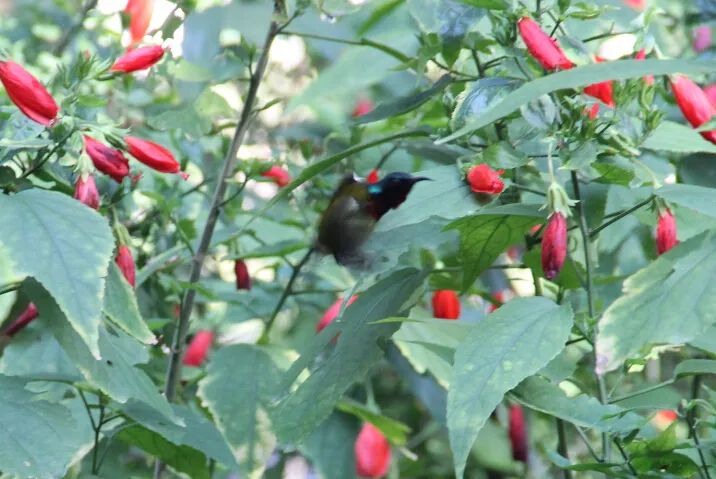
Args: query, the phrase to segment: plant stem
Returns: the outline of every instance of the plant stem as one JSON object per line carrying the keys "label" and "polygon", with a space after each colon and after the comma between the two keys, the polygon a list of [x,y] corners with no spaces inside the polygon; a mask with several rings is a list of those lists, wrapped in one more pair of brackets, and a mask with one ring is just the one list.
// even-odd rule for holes
{"label": "plant stem", "polygon": [[52,155],[64,145],[75,132],[74,128],[69,131],[69,133],[62,138],[54,145],[52,149],[25,172],[21,175],[20,179],[26,178],[33,173],[41,168],[49,159]]}
{"label": "plant stem", "polygon": [[673,378],[657,384],[634,392],[615,398],[608,400],[609,404],[613,404],[622,401],[656,390],[671,385],[676,381]]}
{"label": "plant stem", "polygon": [[[237,126],[229,149],[225,157],[221,173],[217,180],[213,197],[199,245],[192,260],[189,282],[189,286],[182,301],[179,322],[174,334],[171,351],[166,374],[166,381],[164,391],[167,400],[171,402],[175,399],[180,369],[180,363],[188,330],[191,313],[193,309],[196,291],[193,286],[198,282],[207,252],[211,242],[227,188],[227,180],[231,174],[237,161],[237,153],[243,141],[249,126],[258,89],[264,75],[268,61],[269,51],[275,38],[280,33],[281,27],[276,18],[285,12],[284,0],[274,0],[274,17],[270,23],[262,51],[251,79],[239,122]],[[163,468],[161,463],[158,459],[155,465],[154,479],[161,478]]]}
{"label": "plant stem", "polygon": [[80,30],[89,12],[96,7],[98,0],[87,0],[80,11],[80,19],[68,29],[65,32],[53,49],[53,54],[58,57],[62,54],[73,38]]}
{"label": "plant stem", "polygon": [[[571,177],[578,216],[579,227],[582,238],[584,252],[584,256],[586,279],[586,288],[588,307],[588,313],[591,320],[595,320],[595,311],[593,289],[593,271],[591,255],[591,245],[585,209],[580,190],[578,177],[576,172],[572,170]],[[595,378],[597,383],[599,399],[603,405],[607,402],[606,386],[601,375],[595,373]],[[602,432],[602,451],[605,461],[609,461],[611,445],[607,432]],[[596,338],[598,330],[598,322],[594,324],[592,337]],[[596,367],[597,362],[596,349],[593,347],[593,358]]]}
{"label": "plant stem", "polygon": [[618,437],[614,437],[614,442],[621,455],[630,471],[633,475],[638,476],[638,473],[631,463],[631,460]]}
{"label": "plant stem", "polygon": [[[687,413],[686,418],[689,428],[689,437],[693,438],[694,443],[696,447],[703,470],[703,472],[700,471],[700,475],[706,479],[711,479],[708,463],[706,461],[701,446],[696,427],[697,415],[697,406],[693,405],[691,409]],[[694,377],[692,383],[691,394],[692,400],[698,399],[701,386],[701,376],[697,374]]]}
{"label": "plant stem", "polygon": [[[556,423],[558,438],[558,444],[557,451],[563,458],[569,459],[568,449],[566,440],[565,427],[564,421],[560,418],[556,418]],[[568,469],[562,469],[564,479],[571,479],[572,477],[571,471]]]}
{"label": "plant stem", "polygon": [[354,40],[307,33],[288,31],[280,31],[281,34],[298,36],[304,38],[313,39],[350,45],[371,47],[381,51],[391,56],[404,63],[409,61],[412,59],[403,53],[387,45],[364,38]]}
{"label": "plant stem", "polygon": [[3,295],[17,290],[21,288],[22,283],[20,282],[13,282],[15,283],[10,283],[0,286],[0,295]]}
{"label": "plant stem", "polygon": [[598,462],[603,462],[603,461],[596,452],[590,443],[589,439],[584,432],[580,427],[575,425],[575,429],[587,448],[590,453],[594,459]]}
{"label": "plant stem", "polygon": [[99,438],[101,429],[104,419],[104,414],[105,410],[103,405],[100,402],[99,415],[97,426],[94,430],[94,443],[92,459],[92,473],[96,475],[99,471],[98,472],[98,468]]}
{"label": "plant stem", "polygon": [[632,213],[653,201],[654,197],[650,195],[650,197],[628,209],[621,212],[614,216],[613,218],[590,231],[589,234],[590,240],[597,236],[599,232],[607,227]]}

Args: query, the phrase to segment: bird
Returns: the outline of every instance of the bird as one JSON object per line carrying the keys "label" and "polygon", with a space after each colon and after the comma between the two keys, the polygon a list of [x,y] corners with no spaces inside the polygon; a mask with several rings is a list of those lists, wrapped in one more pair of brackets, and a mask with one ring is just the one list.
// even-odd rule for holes
{"label": "bird", "polygon": [[318,233],[314,246],[317,251],[332,255],[339,264],[346,266],[365,266],[366,258],[360,248],[367,241],[381,217],[390,210],[397,208],[404,202],[416,183],[431,179],[426,177],[416,176],[403,172],[391,172],[379,181],[371,184],[353,174],[346,175],[335,191],[326,209],[321,216],[318,228]]}

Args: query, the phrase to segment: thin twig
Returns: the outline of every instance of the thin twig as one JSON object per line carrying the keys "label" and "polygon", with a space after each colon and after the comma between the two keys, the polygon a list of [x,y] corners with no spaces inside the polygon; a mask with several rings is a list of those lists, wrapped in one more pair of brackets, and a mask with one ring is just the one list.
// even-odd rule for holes
{"label": "thin twig", "polygon": [[587,448],[589,452],[596,461],[600,463],[604,462],[595,451],[590,442],[589,439],[584,432],[579,426],[575,425],[575,429]]}
{"label": "thin twig", "polygon": [[[558,443],[557,452],[563,457],[569,460],[568,448],[567,446],[565,428],[565,424],[563,420],[559,418],[556,418],[556,423],[558,438]],[[572,474],[570,470],[565,468],[566,469],[562,469],[564,479],[572,479]]]}
{"label": "thin twig", "polygon": [[650,195],[650,197],[628,209],[621,212],[617,214],[611,219],[590,231],[589,234],[590,240],[597,236],[600,231],[630,214],[648,204],[652,202],[654,197]]}
{"label": "thin twig", "polygon": [[[696,405],[692,405],[692,409],[686,413],[686,418],[689,428],[689,437],[693,438],[694,443],[696,447],[703,470],[700,474],[704,479],[711,479],[708,463],[707,463],[702,450],[696,427],[697,420],[698,420],[696,408]],[[701,376],[697,374],[693,379],[691,393],[692,401],[698,399],[701,386]]]}
{"label": "thin twig", "polygon": [[52,53],[56,56],[60,56],[62,54],[73,38],[80,30],[89,12],[96,7],[98,0],[87,0],[80,12],[80,19],[68,29],[66,30],[64,34],[55,46]]}
{"label": "thin twig", "polygon": [[630,471],[633,475],[638,476],[638,474],[636,470],[631,463],[631,460],[625,449],[623,447],[619,438],[615,436],[614,442],[621,455]]}
{"label": "thin twig", "polygon": [[614,398],[608,400],[609,404],[613,404],[619,402],[659,389],[674,384],[675,380],[673,378],[657,384],[634,392]]}

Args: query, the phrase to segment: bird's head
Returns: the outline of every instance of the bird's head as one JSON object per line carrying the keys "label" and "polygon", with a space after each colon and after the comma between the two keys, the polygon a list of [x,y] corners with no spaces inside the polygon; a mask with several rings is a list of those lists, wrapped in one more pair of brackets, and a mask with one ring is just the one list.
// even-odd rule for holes
{"label": "bird's head", "polygon": [[378,218],[384,214],[390,209],[396,208],[404,202],[414,185],[418,182],[431,179],[424,177],[414,176],[408,173],[402,172],[394,172],[387,175],[379,181],[373,184],[368,185],[368,192],[376,207],[376,214]]}

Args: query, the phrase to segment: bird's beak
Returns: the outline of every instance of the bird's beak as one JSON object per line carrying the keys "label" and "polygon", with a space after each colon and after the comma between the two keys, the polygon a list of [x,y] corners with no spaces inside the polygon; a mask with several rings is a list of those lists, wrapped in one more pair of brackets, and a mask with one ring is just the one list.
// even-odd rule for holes
{"label": "bird's beak", "polygon": [[412,177],[413,183],[416,183],[422,181],[432,181],[432,179],[427,177]]}

